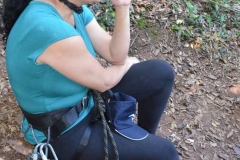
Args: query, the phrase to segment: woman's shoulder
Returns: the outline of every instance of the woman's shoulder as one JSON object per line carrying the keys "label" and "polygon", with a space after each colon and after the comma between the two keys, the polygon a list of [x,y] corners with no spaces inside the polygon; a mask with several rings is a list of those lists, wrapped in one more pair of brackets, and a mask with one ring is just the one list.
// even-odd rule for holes
{"label": "woman's shoulder", "polygon": [[90,10],[86,5],[81,6],[83,7],[83,12],[80,14],[75,13],[75,16],[76,14],[78,18],[81,19],[81,20],[85,26],[90,22],[91,22],[91,21],[94,17],[94,15],[92,11],[91,12],[91,8]]}
{"label": "woman's shoulder", "polygon": [[78,34],[74,28],[71,25],[64,21],[54,7],[46,3],[31,1],[36,3],[30,3],[29,5],[20,16],[13,27],[11,32],[10,37],[19,37],[19,39],[23,39],[24,38],[25,40],[34,41],[34,39],[38,40],[38,43],[42,39],[45,43],[48,38],[48,40],[55,39],[58,37],[64,37],[70,35],[76,35]]}
{"label": "woman's shoulder", "polygon": [[30,3],[22,13],[18,19],[17,24],[19,20],[20,21],[22,25],[28,25],[30,26],[35,24],[38,23],[46,22],[46,26],[49,23],[55,22],[59,22],[63,20],[62,19],[60,15],[54,7],[47,3],[42,2],[38,1],[31,1]]}

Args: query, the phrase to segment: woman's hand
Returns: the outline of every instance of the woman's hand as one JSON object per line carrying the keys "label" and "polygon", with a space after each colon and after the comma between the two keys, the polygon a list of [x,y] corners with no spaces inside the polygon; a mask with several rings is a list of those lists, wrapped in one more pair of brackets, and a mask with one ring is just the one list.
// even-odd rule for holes
{"label": "woman's hand", "polygon": [[129,57],[126,59],[126,63],[128,63],[132,65],[140,62],[136,57]]}
{"label": "woman's hand", "polygon": [[128,57],[126,60],[125,65],[129,66],[128,67],[127,71],[128,71],[130,67],[134,64],[139,63],[139,60],[135,57]]}
{"label": "woman's hand", "polygon": [[114,6],[115,4],[116,7],[121,6],[129,6],[131,4],[131,0],[110,0]]}

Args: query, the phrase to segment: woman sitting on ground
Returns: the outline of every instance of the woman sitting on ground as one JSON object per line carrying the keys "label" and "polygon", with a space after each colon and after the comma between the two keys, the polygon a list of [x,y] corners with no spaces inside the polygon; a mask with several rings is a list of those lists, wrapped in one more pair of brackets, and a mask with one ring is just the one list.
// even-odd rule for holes
{"label": "woman sitting on ground", "polygon": [[[129,46],[130,42],[130,31],[129,8],[131,0],[110,0],[115,7],[116,17],[113,37],[106,33],[100,26],[89,9],[84,5],[89,3],[100,2],[97,0],[4,0],[4,13],[3,18],[5,26],[5,30],[4,39],[6,43],[6,66],[10,84],[19,105],[24,112],[31,114],[38,114],[52,112],[60,109],[64,109],[77,104],[87,95],[89,89],[104,92],[110,89],[113,93],[120,92],[134,97],[138,103],[138,126],[149,133],[141,139],[135,140],[120,134],[112,128],[112,133],[115,140],[120,160],[178,160],[178,154],[176,149],[170,141],[164,138],[155,135],[161,116],[167,104],[173,86],[174,78],[174,72],[171,66],[167,63],[161,60],[151,60],[140,62],[136,57],[128,57]],[[81,123],[90,116],[90,113],[97,108],[91,95],[86,106],[80,113],[76,122],[55,138],[49,141],[60,160],[75,160],[79,144],[88,126]],[[77,155],[77,159],[88,160],[97,160],[104,159],[104,134],[102,130],[103,125],[100,119],[94,122],[88,144],[81,154]],[[46,134],[39,130],[30,128],[27,119],[24,117],[22,127],[26,140],[30,143],[34,145],[41,142],[46,142],[48,138]],[[106,68],[102,67],[96,59],[96,53],[112,65]],[[108,148],[109,159],[113,160],[115,156],[113,147],[110,144]]]}

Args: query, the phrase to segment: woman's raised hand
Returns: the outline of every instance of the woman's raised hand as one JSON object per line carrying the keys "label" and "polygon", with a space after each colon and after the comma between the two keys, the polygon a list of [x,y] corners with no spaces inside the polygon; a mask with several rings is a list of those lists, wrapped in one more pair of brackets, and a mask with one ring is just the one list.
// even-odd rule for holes
{"label": "woman's raised hand", "polygon": [[118,6],[129,6],[131,4],[131,0],[109,0],[111,1],[113,5]]}

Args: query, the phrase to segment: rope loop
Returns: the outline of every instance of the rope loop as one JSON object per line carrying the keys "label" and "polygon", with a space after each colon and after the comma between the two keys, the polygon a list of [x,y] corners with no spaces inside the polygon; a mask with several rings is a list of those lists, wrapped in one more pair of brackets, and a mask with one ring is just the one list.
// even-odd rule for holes
{"label": "rope loop", "polygon": [[108,135],[110,136],[111,142],[113,146],[115,155],[115,159],[118,160],[119,160],[119,155],[116,143],[115,141],[111,130],[110,127],[109,127],[105,117],[104,114],[106,112],[106,108],[105,103],[99,92],[95,91],[94,92],[94,93],[96,97],[96,102],[102,121],[103,125],[104,139],[104,146],[105,156],[105,160],[108,160]]}

